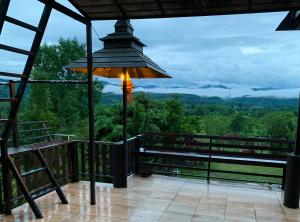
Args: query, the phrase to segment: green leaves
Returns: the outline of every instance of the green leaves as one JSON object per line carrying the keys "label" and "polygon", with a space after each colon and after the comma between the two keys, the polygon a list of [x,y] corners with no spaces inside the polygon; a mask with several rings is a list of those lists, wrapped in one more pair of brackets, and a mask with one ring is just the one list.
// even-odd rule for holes
{"label": "green leaves", "polygon": [[[30,90],[28,99],[25,105],[22,119],[31,120],[46,120],[50,123],[52,130],[57,132],[60,131],[75,134],[79,137],[83,138],[87,137],[87,119],[88,115],[87,104],[87,85],[53,84],[33,84],[29,86]],[[32,79],[41,80],[87,80],[87,74],[75,73],[64,69],[64,67],[73,61],[82,57],[86,54],[85,45],[80,43],[75,39],[64,39],[60,38],[57,44],[45,44],[41,46],[38,54],[36,60],[32,74]],[[94,87],[94,98],[96,104],[100,101],[103,85],[96,79]]]}

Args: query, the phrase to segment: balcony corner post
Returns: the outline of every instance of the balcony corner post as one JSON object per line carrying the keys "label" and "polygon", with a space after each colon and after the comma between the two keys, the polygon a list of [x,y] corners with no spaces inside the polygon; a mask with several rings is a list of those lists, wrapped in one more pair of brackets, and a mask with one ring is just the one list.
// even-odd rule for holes
{"label": "balcony corner post", "polygon": [[69,144],[68,144],[69,162],[70,163],[69,168],[70,179],[72,183],[75,183],[80,181],[79,176],[78,157],[78,153],[79,149],[78,150],[79,144],[79,142],[73,142]]}
{"label": "balcony corner post", "polygon": [[128,169],[127,168],[126,165],[126,161],[124,161],[124,156],[123,158],[124,152],[123,148],[123,143],[116,143],[113,147],[113,184],[114,188],[126,188],[127,186],[127,175],[126,173],[124,177],[124,170]]}

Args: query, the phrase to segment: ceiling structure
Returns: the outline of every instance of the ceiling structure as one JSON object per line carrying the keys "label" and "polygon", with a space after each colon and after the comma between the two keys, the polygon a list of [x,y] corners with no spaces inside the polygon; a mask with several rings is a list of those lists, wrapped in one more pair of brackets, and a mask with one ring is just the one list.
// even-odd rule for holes
{"label": "ceiling structure", "polygon": [[84,16],[92,20],[113,20],[121,18],[135,19],[156,18],[182,17],[195,16],[221,15],[251,13],[268,12],[287,11],[300,10],[300,0],[68,0]]}

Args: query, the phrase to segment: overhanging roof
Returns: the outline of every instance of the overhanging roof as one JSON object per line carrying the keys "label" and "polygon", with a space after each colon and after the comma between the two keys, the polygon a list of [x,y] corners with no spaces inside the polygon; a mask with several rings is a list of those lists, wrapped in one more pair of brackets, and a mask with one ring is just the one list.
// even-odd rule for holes
{"label": "overhanging roof", "polygon": [[276,31],[285,31],[296,30],[300,30],[300,10],[298,11],[292,11],[288,13],[288,14],[280,24],[277,28]]}
{"label": "overhanging roof", "polygon": [[215,15],[236,14],[249,13],[268,12],[285,11],[300,10],[300,0],[69,0],[83,15],[93,20],[113,20],[121,18],[135,19],[140,18],[160,18],[175,17],[198,16]]}

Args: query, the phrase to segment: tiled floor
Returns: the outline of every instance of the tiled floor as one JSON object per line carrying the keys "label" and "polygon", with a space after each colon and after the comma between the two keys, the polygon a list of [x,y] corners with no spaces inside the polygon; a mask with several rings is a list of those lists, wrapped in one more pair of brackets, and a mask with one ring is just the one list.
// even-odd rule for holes
{"label": "tiled floor", "polygon": [[153,176],[145,179],[137,177],[129,177],[129,184],[127,189],[113,189],[111,185],[103,184],[97,184],[97,206],[89,206],[89,184],[86,182],[66,185],[63,189],[70,202],[69,206],[60,204],[56,194],[52,193],[39,199],[38,203],[44,215],[44,219],[40,220],[35,220],[33,215],[27,204],[13,210],[13,215],[9,216],[0,216],[0,221],[54,221],[73,222],[82,221],[86,222],[91,221],[124,221],[139,222],[162,221],[178,222],[193,221],[211,221],[215,222],[222,221],[268,221],[272,222],[281,221],[300,221],[300,210],[293,210],[285,208],[281,205],[282,195],[280,190],[274,190],[270,188],[256,185],[237,184],[229,183],[214,183],[208,184],[203,181],[160,176]]}

